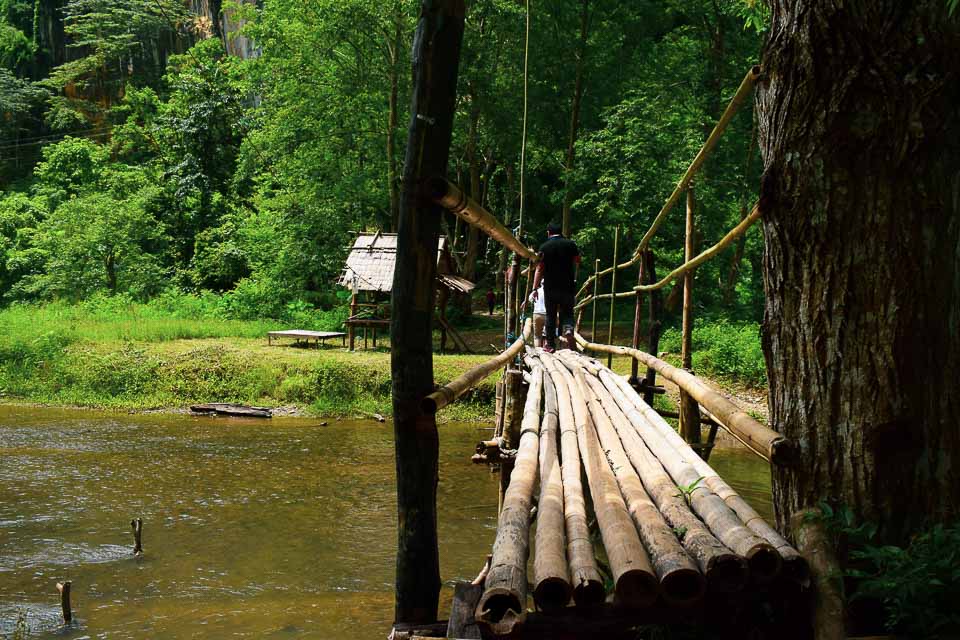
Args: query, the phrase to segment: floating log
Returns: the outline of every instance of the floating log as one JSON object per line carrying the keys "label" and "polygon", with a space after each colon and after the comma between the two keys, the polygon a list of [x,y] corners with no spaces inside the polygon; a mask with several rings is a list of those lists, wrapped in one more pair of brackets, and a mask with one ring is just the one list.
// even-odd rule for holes
{"label": "floating log", "polygon": [[531,330],[531,320],[527,319],[524,328],[523,335],[514,342],[509,348],[490,360],[467,371],[423,399],[421,406],[423,412],[432,415],[442,408],[450,404],[484,379],[510,362],[521,353]]}
{"label": "floating log", "polygon": [[733,551],[747,559],[752,575],[759,581],[770,581],[779,573],[782,563],[780,555],[772,545],[749,530],[730,507],[704,483],[692,465],[686,462],[650,423],[648,413],[656,417],[655,411],[637,398],[635,392],[630,397],[602,371],[601,380],[614,401],[633,425],[648,448],[658,459],[685,496],[693,509],[707,525],[717,538]]}
{"label": "floating log", "polygon": [[581,478],[581,462],[573,411],[567,380],[553,358],[541,353],[541,359],[555,386],[557,392],[561,447],[560,455],[568,565],[575,603],[579,606],[587,606],[603,602],[605,596],[601,577],[598,570],[591,541]]}
{"label": "floating log", "polygon": [[55,584],[60,596],[60,598],[63,620],[65,624],[69,624],[72,622],[71,593],[71,581],[63,581],[65,582]]}
{"label": "floating log", "polygon": [[131,519],[130,523],[134,537],[134,547],[133,552],[135,556],[139,556],[143,554],[142,545],[142,518]]}
{"label": "floating log", "polygon": [[[690,606],[703,597],[706,587],[705,579],[679,542],[676,535],[648,495],[636,471],[630,463],[613,423],[609,407],[605,412],[597,385],[603,391],[602,382],[591,376],[585,379],[590,387],[588,404],[599,438],[632,517],[659,579],[665,602],[679,606]],[[623,419],[622,412],[617,418]]]}
{"label": "floating log", "polygon": [[195,413],[220,415],[224,416],[243,417],[272,418],[272,410],[265,407],[257,407],[226,403],[206,403],[202,404],[191,405],[190,410]]}
{"label": "floating log", "polygon": [[487,627],[496,635],[507,635],[526,618],[527,580],[526,568],[529,551],[529,530],[533,491],[537,471],[543,376],[542,366],[533,369],[533,380],[527,395],[516,462],[500,515],[491,564],[485,583],[485,589],[476,610],[476,620]]}
{"label": "floating log", "polygon": [[558,455],[559,413],[557,389],[550,375],[543,375],[544,397],[544,414],[539,441],[539,471],[540,491],[538,503],[535,543],[536,552],[534,566],[534,601],[539,609],[549,612],[566,606],[572,595],[566,551],[566,540],[564,520],[564,496],[561,471]]}
{"label": "floating log", "polygon": [[[683,439],[661,416],[645,411],[644,413],[648,420],[683,459],[694,467],[697,473],[704,478],[702,482],[708,487],[730,507],[749,529],[772,545],[782,557],[784,571],[792,578],[800,582],[805,582],[809,577],[809,569],[806,561],[789,542],[774,529],[705,461],[691,449]],[[605,385],[616,384],[636,406],[639,399],[632,393],[628,382],[621,377],[609,372],[601,372],[601,378]]]}
{"label": "floating log", "polygon": [[687,392],[728,430],[748,447],[778,465],[788,466],[794,462],[798,451],[795,443],[757,421],[727,398],[710,388],[691,374],[638,349],[591,343],[578,334],[577,341],[583,349],[597,352],[630,355],[637,359],[676,384]]}
{"label": "floating log", "polygon": [[582,370],[578,367],[572,376],[564,369],[558,369],[566,379],[569,388],[578,438],[595,513],[613,576],[615,594],[619,602],[629,607],[648,607],[655,602],[659,593],[659,584],[647,553],[639,539],[639,535],[628,512],[612,472],[603,455],[583,392],[586,385],[582,378]]}

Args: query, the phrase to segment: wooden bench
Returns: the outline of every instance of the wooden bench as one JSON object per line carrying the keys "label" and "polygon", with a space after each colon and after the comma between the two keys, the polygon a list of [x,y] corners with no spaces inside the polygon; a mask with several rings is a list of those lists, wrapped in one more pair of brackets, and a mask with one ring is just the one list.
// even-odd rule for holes
{"label": "wooden bench", "polygon": [[302,330],[282,330],[280,331],[272,331],[268,332],[268,345],[272,345],[272,339],[289,338],[293,338],[298,345],[302,341],[309,343],[312,339],[318,346],[322,343],[327,339],[341,337],[345,345],[346,332],[326,332]]}

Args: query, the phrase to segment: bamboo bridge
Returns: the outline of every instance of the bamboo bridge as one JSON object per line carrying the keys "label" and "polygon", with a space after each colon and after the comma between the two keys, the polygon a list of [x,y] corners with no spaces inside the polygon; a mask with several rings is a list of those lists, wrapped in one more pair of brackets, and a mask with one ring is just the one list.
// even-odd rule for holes
{"label": "bamboo bridge", "polygon": [[[691,370],[693,270],[715,256],[761,218],[760,203],[744,210],[741,222],[714,245],[694,256],[692,181],[762,73],[751,67],[714,129],[656,216],[629,260],[618,263],[619,227],[611,266],[601,270],[599,260],[577,296],[577,349],[548,353],[531,346],[529,320],[521,327],[517,307],[529,292],[537,254],[479,204],[445,179],[453,117],[458,55],[463,25],[463,4],[452,0],[422,14],[415,43],[414,96],[393,289],[392,360],[398,499],[398,547],[394,638],[639,638],[649,624],[695,625],[709,637],[804,638],[812,636],[811,558],[805,558],[751,507],[708,463],[717,429],[723,429],[772,465],[792,465],[799,448],[696,377]],[[474,462],[498,465],[500,476],[500,513],[493,549],[478,549],[478,566],[485,555],[488,562],[473,582],[457,583],[448,620],[437,623],[440,586],[436,517],[438,448],[436,414],[497,370],[502,372],[498,385],[497,422],[493,438],[478,444]],[[483,231],[514,254],[505,289],[505,348],[499,355],[438,388],[432,378],[433,257],[444,211]],[[658,280],[649,240],[686,193],[687,215],[684,263]],[[660,289],[682,279],[684,296],[681,367],[657,358],[661,317]],[[611,345],[615,302],[625,297],[635,302],[633,341],[630,347]],[[676,384],[681,394],[677,413],[653,409],[658,375]],[[596,310],[599,301],[610,301],[607,343],[597,341]],[[638,282],[626,292],[617,289],[617,276],[636,267]],[[621,376],[610,369],[614,355],[632,359],[631,376]],[[648,303],[646,351],[640,349],[643,303]],[[591,331],[580,331],[586,310],[592,311]],[[610,276],[609,293],[600,292],[601,279]],[[664,419],[679,418],[679,433]],[[701,442],[702,425],[710,427],[706,442]],[[606,355],[606,365],[587,354]]]}

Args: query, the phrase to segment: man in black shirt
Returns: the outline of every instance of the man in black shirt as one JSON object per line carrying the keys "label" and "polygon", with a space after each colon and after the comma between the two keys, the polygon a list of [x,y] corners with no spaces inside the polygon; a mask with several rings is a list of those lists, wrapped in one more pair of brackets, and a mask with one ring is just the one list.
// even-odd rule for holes
{"label": "man in black shirt", "polygon": [[545,330],[546,336],[544,349],[549,352],[554,351],[558,314],[563,337],[566,342],[566,348],[575,349],[574,326],[575,270],[580,261],[580,253],[576,243],[562,236],[560,226],[552,222],[547,229],[548,240],[539,248],[539,260],[534,277],[533,288],[534,300],[542,280],[544,290],[546,311]]}

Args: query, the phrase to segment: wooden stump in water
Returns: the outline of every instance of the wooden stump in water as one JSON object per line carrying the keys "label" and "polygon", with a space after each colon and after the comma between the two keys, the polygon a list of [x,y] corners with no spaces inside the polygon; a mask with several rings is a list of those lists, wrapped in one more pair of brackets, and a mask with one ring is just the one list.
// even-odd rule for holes
{"label": "wooden stump in water", "polygon": [[140,556],[143,554],[142,545],[142,518],[131,519],[130,523],[134,537],[134,548],[133,552],[135,556]]}
{"label": "wooden stump in water", "polygon": [[70,624],[72,621],[72,613],[70,595],[72,581],[65,581],[62,583],[57,583],[56,587],[60,595],[63,620],[65,624]]}

